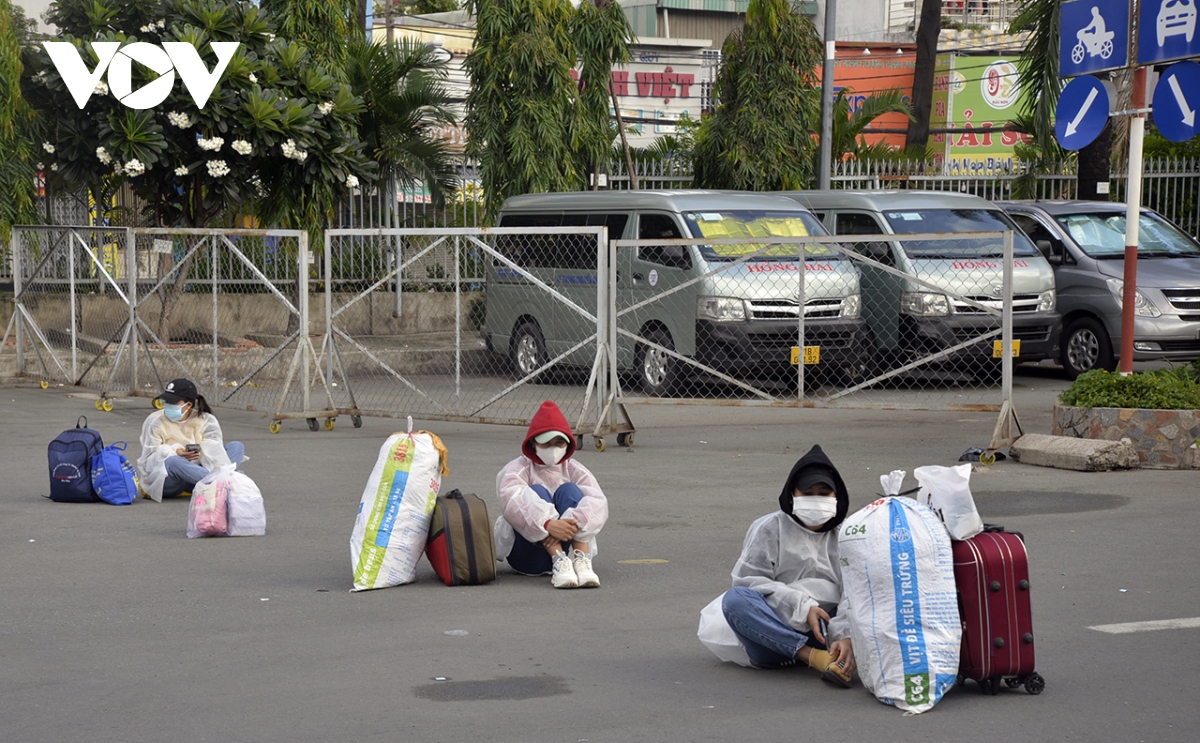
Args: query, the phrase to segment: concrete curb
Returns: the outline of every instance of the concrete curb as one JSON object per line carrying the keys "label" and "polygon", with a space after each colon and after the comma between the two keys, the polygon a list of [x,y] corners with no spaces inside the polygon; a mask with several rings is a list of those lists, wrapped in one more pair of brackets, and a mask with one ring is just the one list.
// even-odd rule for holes
{"label": "concrete curb", "polygon": [[1025,434],[1012,445],[1009,451],[1014,461],[1032,465],[1089,472],[1102,472],[1117,469],[1139,469],[1139,456],[1129,440],[1115,441],[1037,434]]}

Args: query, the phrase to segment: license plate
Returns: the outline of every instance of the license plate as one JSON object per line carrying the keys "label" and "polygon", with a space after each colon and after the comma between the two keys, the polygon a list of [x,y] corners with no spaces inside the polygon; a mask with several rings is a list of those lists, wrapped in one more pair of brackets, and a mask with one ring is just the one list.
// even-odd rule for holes
{"label": "license plate", "polygon": [[[1003,341],[993,341],[993,358],[1002,358],[1003,354]],[[1020,356],[1020,347],[1021,341],[1018,339],[1012,341],[1012,355],[1014,358]]]}
{"label": "license plate", "polygon": [[[814,365],[820,362],[820,346],[805,346],[803,352],[804,365]],[[790,361],[791,365],[798,365],[800,356],[800,347],[792,347]]]}

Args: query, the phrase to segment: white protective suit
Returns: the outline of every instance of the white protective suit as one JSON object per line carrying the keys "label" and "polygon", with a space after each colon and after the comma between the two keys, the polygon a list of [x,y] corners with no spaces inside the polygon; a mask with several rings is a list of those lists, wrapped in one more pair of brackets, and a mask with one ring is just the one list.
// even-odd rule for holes
{"label": "white protective suit", "polygon": [[829,622],[827,643],[850,637],[847,609],[845,605],[838,555],[837,531],[814,532],[800,525],[788,514],[777,511],[757,519],[748,530],[741,555],[732,571],[733,585],[748,587],[762,594],[769,605],[782,620],[798,632],[812,634],[807,619],[809,609],[817,605],[831,614],[837,608],[837,615]]}
{"label": "white protective suit", "polygon": [[[606,498],[591,471],[571,457],[555,465],[539,464],[523,455],[508,463],[497,475],[497,494],[504,510],[495,525],[496,551],[500,558],[508,556],[514,543],[513,529],[535,545],[549,535],[543,525],[548,520],[562,518],[575,519],[579,525],[575,540],[588,542],[591,556],[597,555],[596,534],[602,529],[608,517],[608,506]],[[568,509],[560,518],[553,504],[541,499],[531,486],[542,485],[552,494],[565,482],[572,482],[581,489],[583,497],[577,507]]]}
{"label": "white protective suit", "polygon": [[231,463],[224,447],[221,429],[216,417],[210,413],[192,414],[178,424],[167,419],[163,411],[156,411],[148,416],[144,422],[141,437],[142,451],[136,463],[141,489],[155,501],[161,502],[167,473],[165,463],[169,457],[178,455],[176,450],[190,444],[198,444],[200,448],[200,457],[197,463],[210,471]]}

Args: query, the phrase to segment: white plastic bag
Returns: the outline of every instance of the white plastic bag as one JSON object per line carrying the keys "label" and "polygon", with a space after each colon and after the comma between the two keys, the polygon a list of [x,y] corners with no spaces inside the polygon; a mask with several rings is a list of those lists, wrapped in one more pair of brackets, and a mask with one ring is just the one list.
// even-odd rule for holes
{"label": "white plastic bag", "polygon": [[703,608],[701,612],[698,633],[699,640],[722,661],[735,663],[750,668],[751,664],[745,649],[724,616],[722,607],[723,593]]}
{"label": "white plastic bag", "polygon": [[362,495],[350,542],[353,574],[353,592],[411,583],[427,540],[431,516],[443,475],[450,473],[446,464],[446,448],[438,437],[426,431],[412,432],[409,417],[409,433],[393,433],[384,443]]}
{"label": "white plastic bag", "polygon": [[187,537],[192,538],[222,536],[227,534],[228,474],[233,465],[229,465],[212,472],[195,484],[189,504],[187,520]]}
{"label": "white plastic bag", "polygon": [[264,536],[266,529],[266,519],[264,501],[260,490],[251,478],[232,468],[228,476],[229,483],[227,492],[228,536]]}
{"label": "white plastic bag", "polygon": [[847,518],[839,530],[839,551],[857,669],[864,686],[883,702],[916,714],[932,708],[956,682],[962,634],[953,569],[953,560],[948,533],[932,511],[907,497],[883,497]]}
{"label": "white plastic bag", "polygon": [[966,540],[982,532],[984,527],[973,500],[969,486],[969,480],[972,467],[970,463],[949,467],[932,465],[915,468],[914,475],[920,485],[916,500],[932,509],[942,520],[951,538],[957,540]]}

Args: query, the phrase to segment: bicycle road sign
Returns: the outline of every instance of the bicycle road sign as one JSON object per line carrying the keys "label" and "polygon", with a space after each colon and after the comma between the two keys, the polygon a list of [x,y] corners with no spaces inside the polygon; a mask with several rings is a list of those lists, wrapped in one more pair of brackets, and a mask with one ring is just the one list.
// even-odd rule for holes
{"label": "bicycle road sign", "polygon": [[[1130,14],[1129,0],[1074,0],[1062,4],[1060,34],[1060,77],[1071,77],[1125,67],[1128,61]],[[1196,0],[1181,0],[1188,3]]]}

